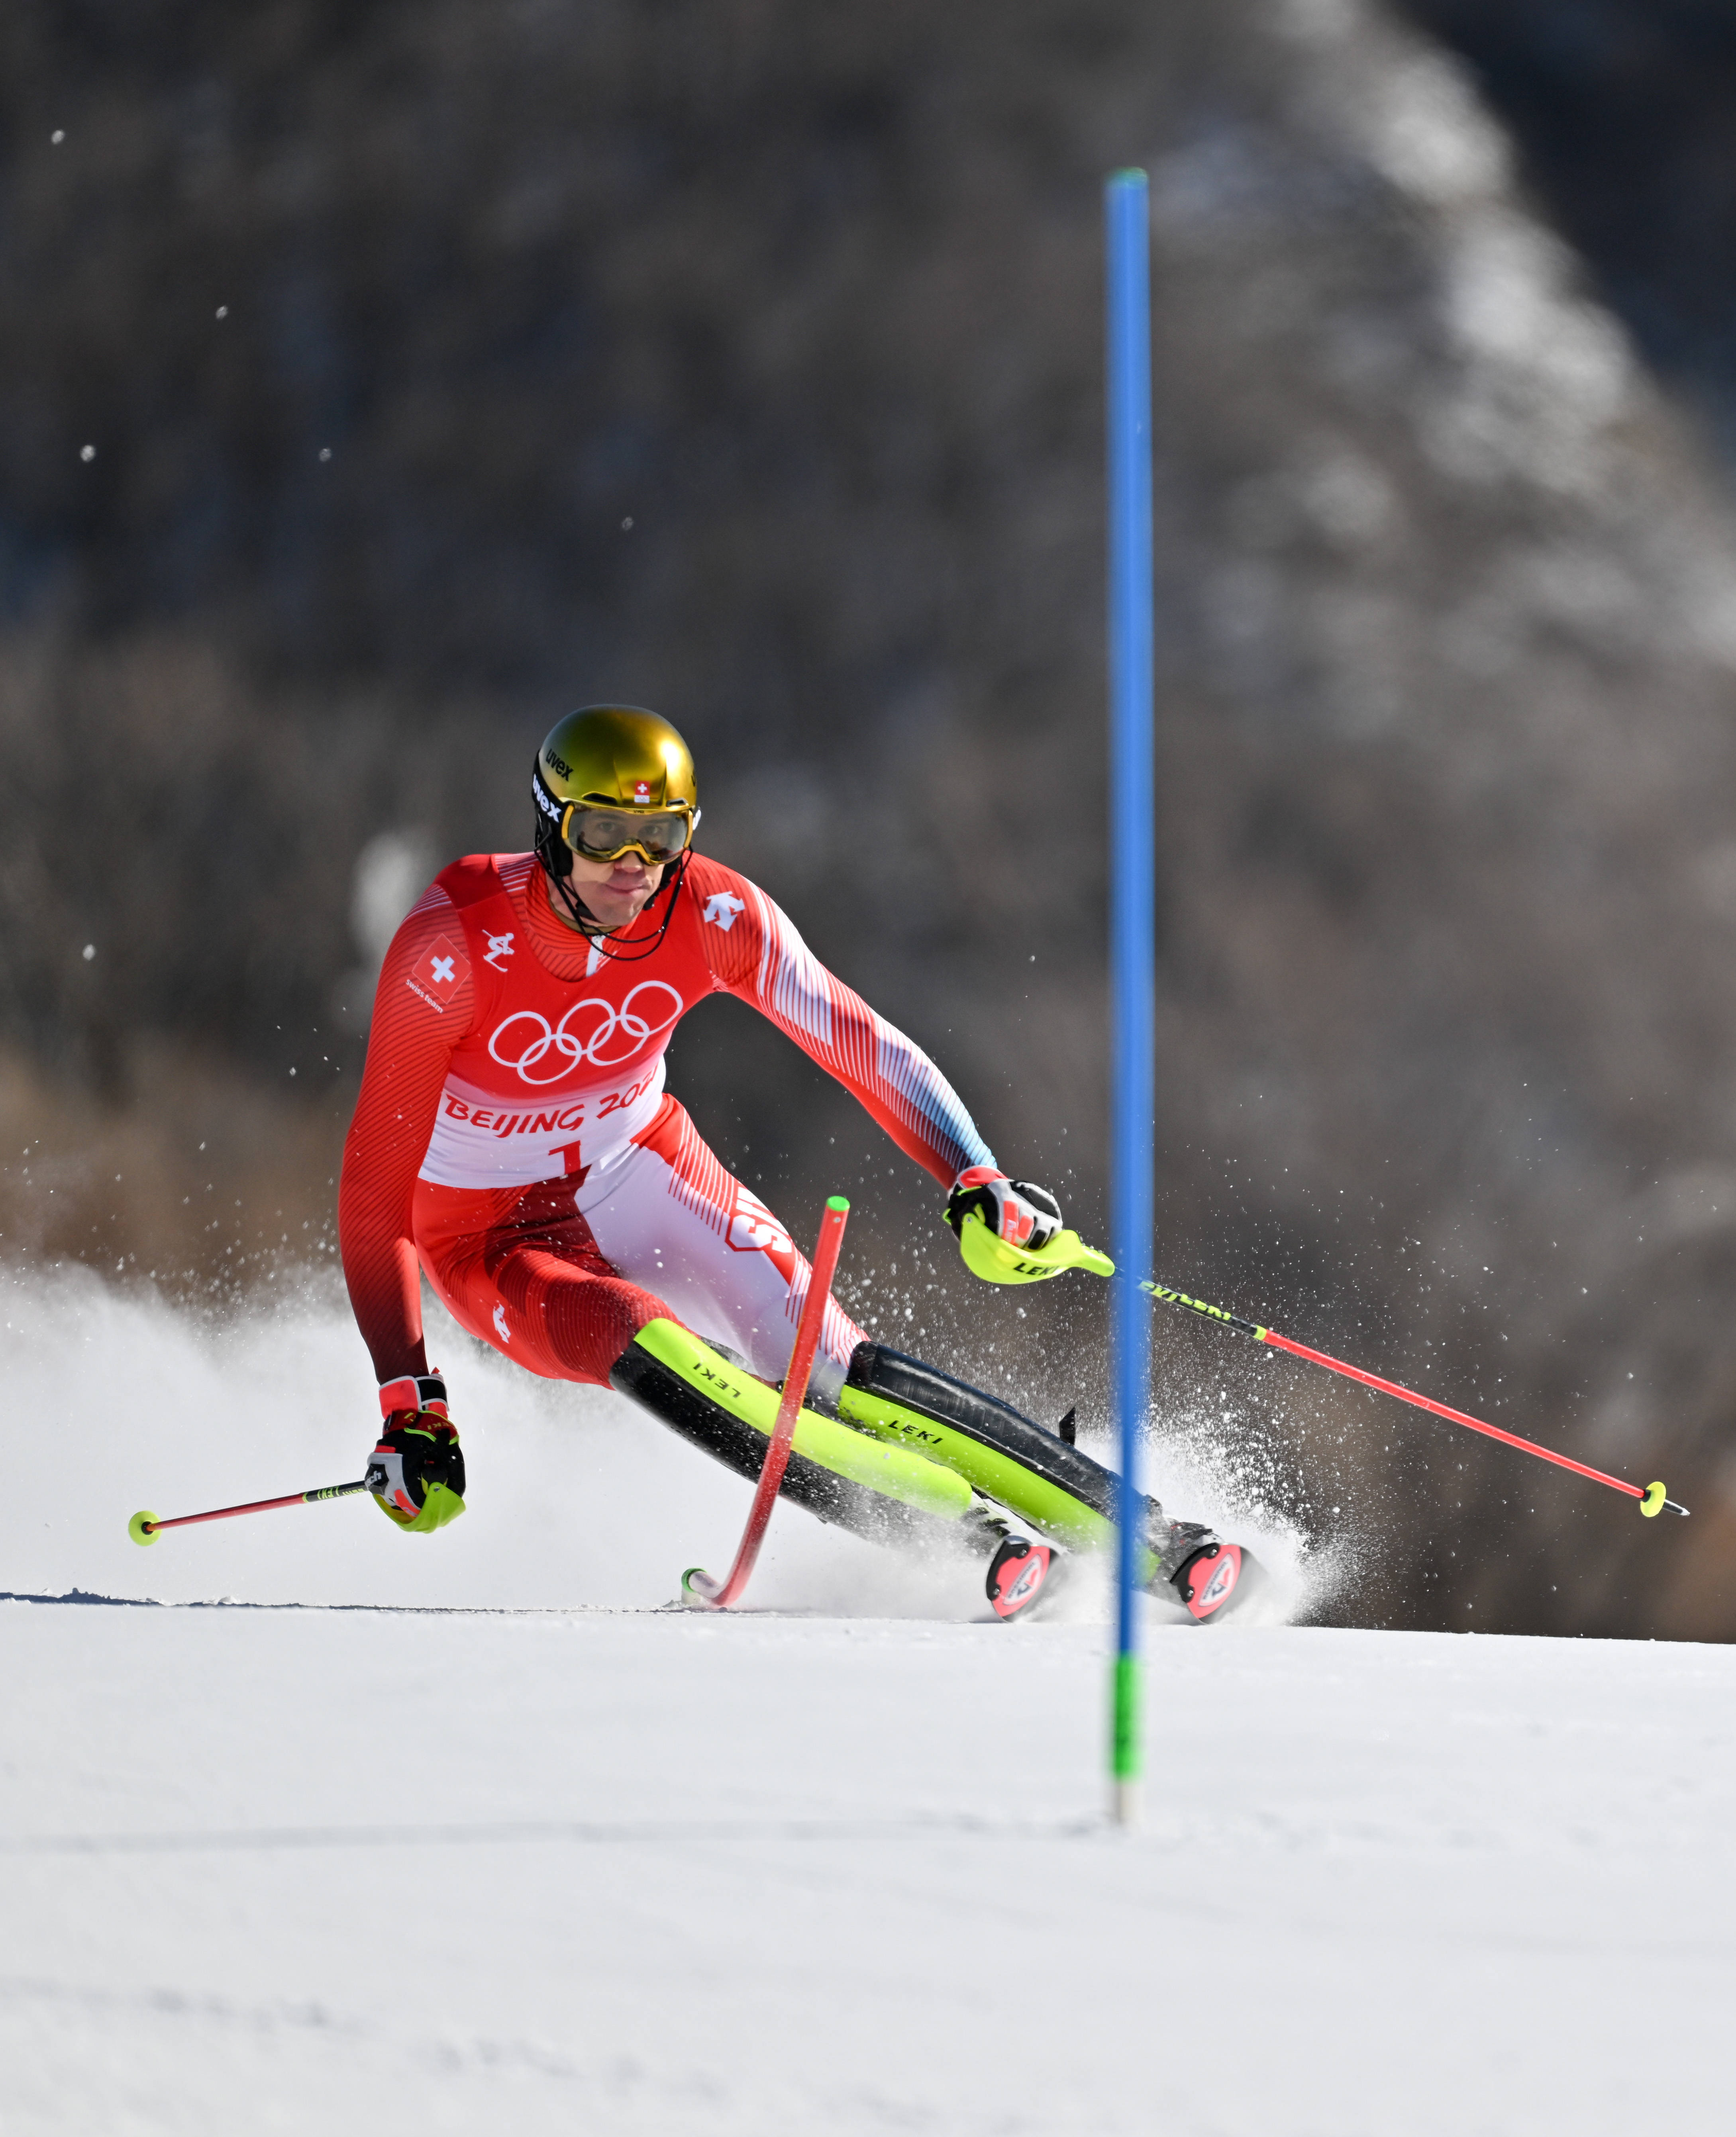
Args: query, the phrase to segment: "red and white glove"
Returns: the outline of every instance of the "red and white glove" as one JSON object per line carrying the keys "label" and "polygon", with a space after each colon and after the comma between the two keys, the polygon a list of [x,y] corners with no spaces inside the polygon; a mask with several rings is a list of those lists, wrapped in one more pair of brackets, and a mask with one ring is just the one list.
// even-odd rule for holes
{"label": "red and white glove", "polygon": [[1029,1182],[1015,1180],[992,1168],[977,1166],[962,1173],[950,1192],[944,1218],[961,1239],[965,1216],[978,1212],[992,1235],[1007,1244],[1033,1253],[1042,1250],[1062,1228],[1062,1215],[1057,1201],[1048,1191]]}
{"label": "red and white glove", "polygon": [[422,1375],[407,1375],[379,1386],[379,1400],[383,1416],[389,1421],[400,1413],[427,1410],[443,1419],[449,1416],[447,1393],[443,1378],[437,1370]]}
{"label": "red and white glove", "polygon": [[457,1432],[448,1419],[446,1390],[441,1375],[406,1375],[380,1386],[379,1395],[384,1422],[366,1471],[366,1482],[383,1510],[399,1529],[424,1534],[444,1526],[465,1511],[466,1471]]}

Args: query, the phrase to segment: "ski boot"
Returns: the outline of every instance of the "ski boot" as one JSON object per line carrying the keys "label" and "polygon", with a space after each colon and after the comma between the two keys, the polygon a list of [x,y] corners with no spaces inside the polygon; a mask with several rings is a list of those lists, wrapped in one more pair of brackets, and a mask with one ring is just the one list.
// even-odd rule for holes
{"label": "ski boot", "polygon": [[973,1549],[987,1555],[984,1592],[997,1617],[1005,1623],[1022,1615],[1058,1586],[1063,1570],[1064,1553],[1018,1531],[1002,1510],[978,1500],[959,1526]]}
{"label": "ski boot", "polygon": [[998,1547],[988,1567],[985,1584],[987,1596],[997,1618],[1006,1622],[1025,1613],[1036,1603],[1048,1584],[1056,1555],[1050,1546],[1018,1536],[1009,1536]]}
{"label": "ski boot", "polygon": [[1202,1524],[1173,1521],[1168,1524],[1168,1535],[1158,1553],[1159,1579],[1166,1580],[1192,1619],[1198,1623],[1211,1622],[1251,1595],[1257,1587],[1260,1569],[1241,1546],[1225,1542]]}

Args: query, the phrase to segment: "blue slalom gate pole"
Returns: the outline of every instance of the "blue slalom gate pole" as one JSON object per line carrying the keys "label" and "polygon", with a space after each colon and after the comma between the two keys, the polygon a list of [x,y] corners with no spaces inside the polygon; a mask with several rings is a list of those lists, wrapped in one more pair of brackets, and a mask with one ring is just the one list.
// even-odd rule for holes
{"label": "blue slalom gate pole", "polygon": [[1148,1398],[1149,1312],[1141,1286],[1150,1279],[1153,1219],[1153,588],[1148,185],[1144,170],[1122,170],[1106,182],[1111,929],[1112,1056],[1111,1150],[1112,1356],[1120,1444],[1118,1592],[1110,1758],[1113,1814],[1124,1826],[1138,1817],[1140,1768],[1140,1684],[1136,1643],[1144,1526],[1139,1477],[1141,1435]]}

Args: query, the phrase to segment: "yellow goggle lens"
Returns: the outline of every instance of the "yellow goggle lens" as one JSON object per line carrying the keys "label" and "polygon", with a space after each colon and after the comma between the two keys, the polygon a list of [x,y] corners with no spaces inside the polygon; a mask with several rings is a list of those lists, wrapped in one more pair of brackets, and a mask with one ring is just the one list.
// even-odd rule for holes
{"label": "yellow goggle lens", "polygon": [[690,835],[691,819],[685,810],[648,813],[571,805],[563,814],[560,832],[566,844],[582,858],[599,862],[613,861],[636,849],[653,866],[675,859],[686,847]]}

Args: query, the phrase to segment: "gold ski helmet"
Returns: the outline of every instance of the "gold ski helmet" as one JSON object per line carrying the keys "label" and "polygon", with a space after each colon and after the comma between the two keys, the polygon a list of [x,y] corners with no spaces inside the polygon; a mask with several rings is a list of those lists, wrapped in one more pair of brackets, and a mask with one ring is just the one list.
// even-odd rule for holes
{"label": "gold ski helmet", "polygon": [[573,853],[596,861],[611,861],[634,851],[652,868],[679,859],[687,851],[700,818],[691,752],[673,725],[644,708],[596,704],[570,713],[553,727],[536,756],[533,783],[537,812],[536,849],[544,866],[558,881],[569,875]]}

